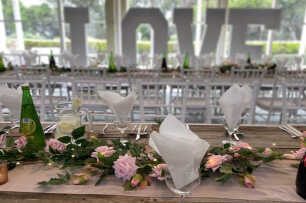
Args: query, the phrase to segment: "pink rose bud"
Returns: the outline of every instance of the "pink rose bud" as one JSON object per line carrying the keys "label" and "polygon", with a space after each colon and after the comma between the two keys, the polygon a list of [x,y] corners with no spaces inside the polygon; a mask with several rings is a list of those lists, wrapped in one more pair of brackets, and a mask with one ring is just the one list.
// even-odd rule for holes
{"label": "pink rose bud", "polygon": [[263,154],[266,158],[267,157],[272,155],[273,151],[269,148],[265,148],[265,152],[264,150]]}
{"label": "pink rose bud", "polygon": [[161,181],[165,179],[163,172],[163,171],[167,170],[168,165],[166,164],[160,164],[158,165],[153,167],[153,173],[149,175],[152,177],[154,177]]}
{"label": "pink rose bud", "polygon": [[99,154],[107,158],[110,157],[116,152],[113,147],[103,146],[101,146],[97,148],[96,147],[95,152],[92,153],[91,156],[92,157],[96,158],[98,162],[99,158],[98,159],[99,155],[97,154]]}
{"label": "pink rose bud", "polygon": [[143,177],[139,174],[135,174],[131,182],[132,187],[135,187],[142,181]]}
{"label": "pink rose bud", "polygon": [[27,143],[27,140],[25,136],[23,136],[21,137],[15,141],[15,143],[17,147],[19,150],[25,147]]}
{"label": "pink rose bud", "polygon": [[254,176],[248,175],[244,177],[244,182],[246,186],[246,187],[251,188],[255,188],[254,184],[255,182],[256,181]]}

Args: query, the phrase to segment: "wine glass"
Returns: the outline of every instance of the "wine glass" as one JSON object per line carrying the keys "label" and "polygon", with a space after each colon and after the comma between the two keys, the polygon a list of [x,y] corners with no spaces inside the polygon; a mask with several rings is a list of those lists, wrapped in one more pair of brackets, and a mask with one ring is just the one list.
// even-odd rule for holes
{"label": "wine glass", "polygon": [[235,141],[233,139],[234,136],[237,141],[239,140],[239,139],[236,134],[237,133],[239,128],[240,122],[239,122],[234,126],[230,127],[227,123],[225,118],[225,122],[224,127],[226,131],[226,137],[228,138],[227,140],[223,140],[222,143],[225,144],[230,143],[228,144],[235,145]]}
{"label": "wine glass", "polygon": [[116,117],[116,121],[114,121],[114,123],[116,127],[120,132],[120,134],[124,134],[125,132],[128,128],[129,120],[129,116],[127,115],[125,115],[115,112]]}
{"label": "wine glass", "polygon": [[[238,136],[238,134],[242,136],[244,135],[241,133],[239,133],[239,129],[240,125],[243,121],[247,121],[248,117],[249,117],[249,113],[248,110],[250,109],[246,109],[242,114],[241,119],[239,121],[235,126],[231,127],[227,124],[225,117],[224,116],[225,123],[224,127],[227,133],[227,135],[225,135],[229,137],[229,139],[227,140],[223,140],[223,144],[224,144],[228,143],[232,145],[236,144],[236,141],[238,141],[241,139]],[[235,138],[235,141],[232,139]]]}
{"label": "wine glass", "polygon": [[[173,179],[169,170],[165,170],[165,181],[167,186],[170,190],[171,191],[176,194],[180,196],[180,198],[179,202],[181,203],[183,202],[185,197],[189,195],[201,184],[200,169],[197,170],[198,176],[198,178],[197,178],[192,182],[185,186],[181,188],[177,188],[174,183]],[[193,171],[189,171],[186,173],[190,173],[190,176]]]}

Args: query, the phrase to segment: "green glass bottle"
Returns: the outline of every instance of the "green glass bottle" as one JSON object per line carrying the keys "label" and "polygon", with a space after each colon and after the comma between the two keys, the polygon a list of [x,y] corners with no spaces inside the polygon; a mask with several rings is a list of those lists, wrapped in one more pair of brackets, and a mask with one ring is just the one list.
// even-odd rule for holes
{"label": "green glass bottle", "polygon": [[115,73],[113,72],[117,72],[117,67],[115,65],[113,54],[111,51],[110,56],[109,63],[108,72]]}
{"label": "green glass bottle", "polygon": [[162,72],[168,72],[167,62],[167,58],[166,53],[163,53],[162,61],[161,68]]}
{"label": "green glass bottle", "polygon": [[32,99],[29,86],[22,86],[22,103],[20,121],[20,128],[19,130],[20,134],[27,137],[28,144],[32,144],[31,145],[34,150],[40,151],[38,150],[43,150],[45,146],[45,138],[43,130]]}
{"label": "green glass bottle", "polygon": [[250,65],[251,65],[252,61],[251,62],[251,57],[250,53],[248,53],[247,64]]}
{"label": "green glass bottle", "polygon": [[190,68],[189,63],[189,57],[188,53],[186,53],[183,66],[184,69],[189,69]]}
{"label": "green glass bottle", "polygon": [[1,54],[0,57],[0,72],[5,72],[6,70],[3,60],[3,58]]}
{"label": "green glass bottle", "polygon": [[56,63],[53,53],[52,49],[51,51],[49,61],[49,67],[51,71],[56,71],[57,69]]}

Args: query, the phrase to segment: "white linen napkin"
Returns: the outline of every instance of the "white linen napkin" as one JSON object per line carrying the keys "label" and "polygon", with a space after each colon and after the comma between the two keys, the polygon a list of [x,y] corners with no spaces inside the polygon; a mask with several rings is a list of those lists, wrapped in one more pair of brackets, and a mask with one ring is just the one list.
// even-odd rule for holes
{"label": "white linen napkin", "polygon": [[245,85],[241,87],[239,85],[235,84],[223,94],[219,100],[219,103],[222,110],[224,114],[225,118],[227,124],[230,129],[234,129],[237,126],[241,119],[242,113],[251,105],[253,98],[252,89],[247,85]]}
{"label": "white linen napkin", "polygon": [[30,66],[34,64],[36,60],[37,56],[38,58],[37,52],[25,51],[22,53],[22,55],[25,61],[25,65],[28,66]]}
{"label": "white linen napkin", "polygon": [[209,145],[206,141],[201,139],[195,134],[191,130],[187,129],[185,125],[174,117],[173,115],[168,115],[161,125],[158,133],[154,131],[150,136],[149,145],[158,153],[159,153],[166,162],[176,188],[180,189],[187,185],[191,183],[199,177],[199,170],[202,158],[203,158],[209,147]]}
{"label": "white linen napkin", "polygon": [[136,96],[134,92],[130,93],[127,97],[123,97],[119,94],[114,92],[108,91],[98,91],[98,94],[102,102],[110,108],[117,117],[118,118],[120,122],[124,122],[125,120],[129,115],[136,101]]}
{"label": "white linen napkin", "polygon": [[66,63],[68,62],[71,68],[72,67],[76,67],[78,63],[78,59],[79,55],[75,55],[68,51],[64,51],[62,55],[63,58]]}
{"label": "white linen napkin", "polygon": [[6,87],[8,86],[2,86],[4,87],[0,87],[0,102],[2,105],[0,106],[3,106],[9,109],[10,111],[10,113],[13,119],[19,120],[20,116],[22,99],[22,92],[21,88],[16,89],[18,90],[11,88]]}

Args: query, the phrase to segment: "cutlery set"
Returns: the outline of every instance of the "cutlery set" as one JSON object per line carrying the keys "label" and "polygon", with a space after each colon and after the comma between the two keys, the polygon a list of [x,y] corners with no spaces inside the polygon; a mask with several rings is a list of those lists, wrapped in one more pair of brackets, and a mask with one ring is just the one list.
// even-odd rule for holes
{"label": "cutlery set", "polygon": [[[139,124],[135,124],[132,129],[130,133],[128,133],[129,138],[130,137],[134,137],[135,136],[136,141],[140,139],[142,137],[147,137],[149,133],[148,131],[147,133],[148,127],[148,125]],[[106,132],[106,131],[109,127],[109,124],[106,124],[103,129],[101,133],[97,136],[100,137],[101,137],[105,136]]]}
{"label": "cutlery set", "polygon": [[284,125],[280,125],[279,128],[284,131],[290,135],[291,135],[291,138],[296,139],[302,136],[302,132],[301,132],[292,126],[288,124],[282,124]]}

